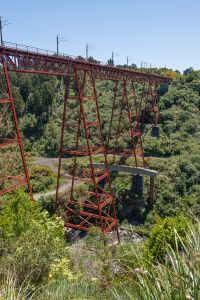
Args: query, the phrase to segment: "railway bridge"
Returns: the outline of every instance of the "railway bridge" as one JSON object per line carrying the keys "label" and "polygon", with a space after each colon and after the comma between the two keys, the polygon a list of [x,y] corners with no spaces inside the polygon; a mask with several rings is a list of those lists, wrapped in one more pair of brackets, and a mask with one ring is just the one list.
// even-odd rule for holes
{"label": "railway bridge", "polygon": [[[159,110],[159,86],[165,84],[169,84],[171,80],[165,77],[129,69],[123,69],[108,65],[80,60],[68,55],[58,55],[53,52],[27,46],[4,42],[0,49],[0,62],[1,66],[0,89],[0,151],[9,151],[10,147],[17,147],[20,151],[20,157],[23,167],[23,172],[5,174],[4,169],[0,170],[0,197],[23,186],[27,186],[32,196],[32,191],[29,176],[15,104],[10,78],[10,72],[23,73],[44,74],[52,76],[60,76],[64,78],[65,86],[65,95],[63,101],[63,112],[61,132],[56,203],[57,209],[64,219],[66,227],[87,231],[92,226],[99,226],[105,234],[113,229],[118,233],[115,203],[113,196],[110,175],[110,162],[115,164],[117,157],[125,157],[132,158],[133,168],[147,168],[142,143],[142,127],[147,123],[151,124],[153,134],[158,136]],[[111,104],[110,118],[106,134],[102,122],[102,113],[100,107],[100,97],[97,82],[102,80],[111,81],[113,85],[112,94],[109,100]],[[62,161],[63,157],[73,157],[71,191],[59,197],[58,192],[60,182]],[[74,187],[77,176],[84,177],[88,188],[82,189]],[[88,156],[89,165],[83,169],[79,169],[79,157]],[[73,105],[78,111],[72,123],[68,122],[70,113],[69,105]],[[7,132],[5,123],[8,113],[13,124],[13,133]],[[101,156],[102,164],[95,166],[95,158],[97,154]],[[107,158],[112,155],[112,162]],[[104,179],[104,185],[99,184]],[[67,138],[70,132],[70,140]]]}

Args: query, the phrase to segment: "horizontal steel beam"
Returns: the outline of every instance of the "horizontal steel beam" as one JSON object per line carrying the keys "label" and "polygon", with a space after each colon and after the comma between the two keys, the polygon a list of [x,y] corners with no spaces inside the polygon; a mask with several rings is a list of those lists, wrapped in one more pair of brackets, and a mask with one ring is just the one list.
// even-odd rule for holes
{"label": "horizontal steel beam", "polygon": [[[113,164],[109,164],[108,166],[110,171],[112,172],[113,171],[122,172],[128,174],[138,175],[145,176],[155,177],[156,176],[158,172],[154,170],[147,169],[138,167],[134,167],[122,165]],[[94,168],[101,169],[106,169],[106,168],[105,164],[101,163],[95,163],[93,164]]]}
{"label": "horizontal steel beam", "polygon": [[154,82],[158,84],[170,83],[171,79],[163,76],[141,72],[133,70],[122,69],[120,68],[83,61],[73,58],[62,56],[52,55],[35,52],[27,51],[4,46],[0,46],[0,54],[3,54],[3,58],[7,61],[8,65],[10,71],[21,72],[33,73],[66,76],[64,75],[70,74],[71,70],[74,68],[81,70],[93,70],[94,75],[97,79],[110,80],[121,80],[125,77],[128,77],[132,79],[136,82]]}

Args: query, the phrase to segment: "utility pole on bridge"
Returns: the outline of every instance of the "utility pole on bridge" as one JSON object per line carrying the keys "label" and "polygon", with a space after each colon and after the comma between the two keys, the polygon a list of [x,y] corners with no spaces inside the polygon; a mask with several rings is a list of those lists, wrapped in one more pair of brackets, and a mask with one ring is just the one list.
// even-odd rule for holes
{"label": "utility pole on bridge", "polygon": [[127,67],[128,67],[130,62],[132,59],[132,57],[127,56]]}
{"label": "utility pole on bridge", "polygon": [[3,22],[3,17],[0,16],[0,36],[1,46],[3,46],[3,27],[7,25],[9,25],[8,20],[4,20]]}
{"label": "utility pole on bridge", "polygon": [[114,57],[119,56],[119,54],[114,52],[112,52],[111,59],[111,63],[113,67],[114,65]]}
{"label": "utility pole on bridge", "polygon": [[3,45],[3,41],[2,28],[2,17],[0,17],[0,35],[1,43],[1,47]]}
{"label": "utility pole on bridge", "polygon": [[89,50],[93,50],[95,48],[93,46],[88,43],[86,45],[86,61],[88,61],[89,55]]}
{"label": "utility pole on bridge", "polygon": [[57,33],[56,39],[57,51],[57,55],[59,55],[59,43],[64,41],[65,42],[69,41],[67,40],[63,37],[62,37],[58,34]]}

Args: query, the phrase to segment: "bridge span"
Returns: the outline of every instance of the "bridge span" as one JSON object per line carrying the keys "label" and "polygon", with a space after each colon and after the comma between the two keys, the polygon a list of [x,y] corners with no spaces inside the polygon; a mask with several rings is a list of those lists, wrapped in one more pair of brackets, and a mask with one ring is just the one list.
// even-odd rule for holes
{"label": "bridge span", "polygon": [[[63,102],[63,113],[61,130],[60,151],[58,169],[58,175],[56,203],[59,212],[65,221],[65,227],[88,231],[91,226],[99,226],[105,234],[115,228],[119,239],[116,211],[110,179],[110,167],[107,158],[107,148],[113,154],[132,157],[138,172],[145,172],[154,179],[153,171],[137,168],[141,165],[145,167],[144,151],[142,143],[142,137],[144,124],[149,123],[156,128],[159,122],[159,85],[164,84],[169,84],[171,79],[163,76],[127,69],[80,60],[78,58],[66,55],[57,55],[56,53],[27,46],[5,42],[0,48],[0,63],[1,67],[0,88],[0,121],[2,125],[8,114],[12,115],[14,131],[12,135],[6,136],[0,136],[0,147],[4,152],[10,147],[15,145],[20,151],[20,156],[24,170],[19,174],[5,174],[2,168],[0,175],[1,183],[0,196],[17,189],[22,186],[27,185],[32,196],[32,191],[29,176],[18,119],[17,116],[10,78],[10,72],[39,74],[63,76],[65,84],[65,94]],[[108,124],[108,131],[105,135],[99,101],[97,80],[111,80],[115,89],[110,91],[111,96],[108,101],[112,102],[112,107]],[[66,155],[74,157],[72,172],[71,191],[59,197],[58,193],[60,181],[62,160]],[[78,156],[87,156],[90,163],[89,171],[90,187],[86,190],[78,190],[74,187],[78,171]],[[72,101],[79,111],[78,117],[74,116],[74,122],[68,123],[69,105]],[[104,163],[99,171],[95,168],[95,157],[97,153],[103,156]],[[73,133],[73,145],[66,143],[66,138],[69,131]],[[103,177],[106,185],[102,188],[99,184]],[[128,148],[124,148],[120,140],[124,140]],[[127,128],[123,128],[121,120],[125,121]],[[134,168],[125,171],[136,172]]]}

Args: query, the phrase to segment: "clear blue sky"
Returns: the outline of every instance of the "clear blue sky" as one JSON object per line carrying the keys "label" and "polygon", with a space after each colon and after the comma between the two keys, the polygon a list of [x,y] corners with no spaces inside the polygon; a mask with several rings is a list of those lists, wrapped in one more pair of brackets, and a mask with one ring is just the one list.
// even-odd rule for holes
{"label": "clear blue sky", "polygon": [[0,11],[0,15],[9,20],[11,25],[4,27],[4,38],[5,40],[52,50],[56,50],[56,35],[57,33],[65,37],[69,41],[60,43],[60,52],[85,56],[85,46],[87,42],[95,48],[88,53],[101,61],[106,61],[111,55],[112,51],[117,54],[115,57],[115,63],[126,63],[126,57],[129,56],[133,62],[140,66],[141,61],[145,61],[154,66],[162,67],[166,66],[175,69],[183,70],[191,66],[196,69],[200,69],[200,0],[89,0],[23,0],[9,1],[1,0]]}

